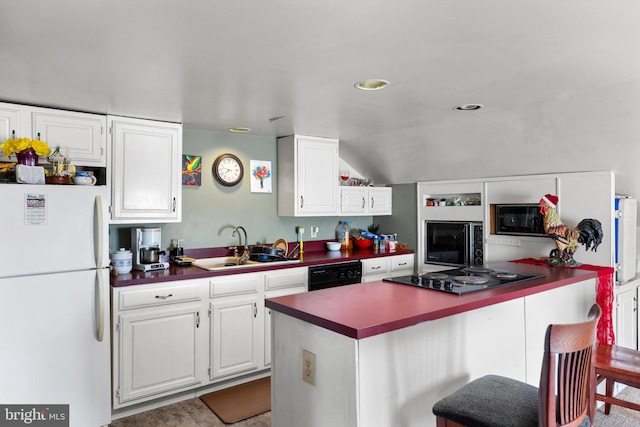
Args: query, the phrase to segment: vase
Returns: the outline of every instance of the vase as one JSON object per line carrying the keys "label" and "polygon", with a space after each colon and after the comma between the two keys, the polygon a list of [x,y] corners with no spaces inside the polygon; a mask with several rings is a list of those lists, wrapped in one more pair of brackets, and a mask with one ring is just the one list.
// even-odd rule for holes
{"label": "vase", "polygon": [[16,153],[17,159],[19,164],[30,166],[38,166],[38,156],[33,148],[29,148]]}

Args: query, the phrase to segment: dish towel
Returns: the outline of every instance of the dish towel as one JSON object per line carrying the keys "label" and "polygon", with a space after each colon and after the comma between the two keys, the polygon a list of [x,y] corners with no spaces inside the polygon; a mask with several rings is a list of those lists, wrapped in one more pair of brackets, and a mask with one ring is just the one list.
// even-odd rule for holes
{"label": "dish towel", "polygon": [[[597,337],[600,344],[615,345],[615,337],[613,329],[613,316],[612,312],[614,296],[613,287],[614,280],[613,279],[614,268],[610,267],[582,264],[583,265],[572,267],[559,267],[562,268],[574,268],[594,271],[598,271],[596,301],[602,310],[602,315],[599,321],[597,329]],[[554,266],[551,266],[545,262],[531,258],[524,258],[526,259],[513,260],[509,262],[530,264],[544,266],[551,268],[558,268]]]}

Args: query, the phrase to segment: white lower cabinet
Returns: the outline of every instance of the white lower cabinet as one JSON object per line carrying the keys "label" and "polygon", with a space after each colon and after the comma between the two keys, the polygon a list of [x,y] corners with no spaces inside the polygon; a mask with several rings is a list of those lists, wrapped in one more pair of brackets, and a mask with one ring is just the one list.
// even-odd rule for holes
{"label": "white lower cabinet", "polygon": [[217,298],[210,303],[210,328],[211,332],[210,347],[210,380],[224,377],[257,369],[260,352],[260,328],[261,320],[258,316],[258,293],[254,295],[247,295],[235,297]]}
{"label": "white lower cabinet", "polygon": [[640,281],[634,281],[623,285],[615,291],[615,344],[621,346],[634,349],[638,349],[638,323],[639,319],[638,310],[638,296]]}
{"label": "white lower cabinet", "polygon": [[259,363],[258,359],[261,354],[261,329],[263,305],[263,273],[248,273],[216,277],[209,279],[209,292],[210,302],[209,315],[210,321],[209,380],[213,380],[258,369]]}
{"label": "white lower cabinet", "polygon": [[202,309],[201,286],[200,281],[188,280],[159,285],[143,285],[125,288],[113,288],[113,317],[114,321],[113,342],[113,407],[117,408],[145,401],[176,392],[194,388],[203,383],[205,377],[200,355],[205,331],[201,313]]}
{"label": "white lower cabinet", "polygon": [[381,280],[385,278],[409,275],[413,274],[414,260],[414,254],[405,254],[399,255],[364,259],[362,261],[362,283]]}
{"label": "white lower cabinet", "polygon": [[395,277],[409,275],[413,274],[414,270],[414,254],[404,254],[390,257],[390,277]]}
{"label": "white lower cabinet", "polygon": [[[266,275],[265,280],[265,298],[272,298],[306,292],[308,288],[308,267],[300,267],[283,270],[277,270]],[[264,310],[264,342],[263,361],[265,367],[270,367],[271,363],[271,310],[265,307]]]}

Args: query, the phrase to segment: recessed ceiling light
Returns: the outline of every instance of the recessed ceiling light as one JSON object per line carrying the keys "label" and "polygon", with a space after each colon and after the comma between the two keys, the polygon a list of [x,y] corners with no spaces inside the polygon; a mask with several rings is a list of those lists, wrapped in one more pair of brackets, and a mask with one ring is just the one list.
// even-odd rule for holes
{"label": "recessed ceiling light", "polygon": [[480,104],[465,104],[454,107],[455,110],[460,111],[472,111],[480,109],[484,107],[484,105]]}
{"label": "recessed ceiling light", "polygon": [[250,128],[242,127],[236,127],[232,128],[229,128],[229,131],[232,132],[239,133],[243,133],[250,132],[251,130]]}
{"label": "recessed ceiling light", "polygon": [[390,84],[389,81],[378,79],[368,79],[370,80],[365,80],[357,82],[354,86],[358,89],[370,91],[384,89]]}

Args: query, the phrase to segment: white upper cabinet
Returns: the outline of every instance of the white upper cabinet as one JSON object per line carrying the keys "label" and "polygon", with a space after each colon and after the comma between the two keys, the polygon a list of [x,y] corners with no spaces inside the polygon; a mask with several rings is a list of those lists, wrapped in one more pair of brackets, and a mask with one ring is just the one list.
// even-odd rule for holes
{"label": "white upper cabinet", "polygon": [[106,117],[102,115],[37,108],[31,113],[32,127],[32,137],[47,142],[52,150],[59,146],[62,153],[68,156],[73,165],[106,167]]}
{"label": "white upper cabinet", "polygon": [[303,136],[296,135],[278,139],[278,216],[334,216],[338,214],[338,139]]}
{"label": "white upper cabinet", "polygon": [[[22,116],[23,114],[22,107],[18,105],[4,103],[0,103],[0,143],[4,142],[7,139],[22,137],[24,130],[22,124]],[[3,157],[0,150],[0,160],[10,161],[10,159]],[[30,133],[29,126],[26,126],[26,132]]]}
{"label": "white upper cabinet", "polygon": [[340,195],[340,214],[357,215],[392,215],[392,187],[344,187],[339,187]]}
{"label": "white upper cabinet", "polygon": [[182,126],[178,124],[120,117],[108,116],[108,123],[112,144],[110,154],[112,199],[111,214],[111,222],[130,223],[157,222],[179,222],[181,218],[181,189]]}
{"label": "white upper cabinet", "polygon": [[[23,138],[38,139],[47,143],[52,150],[59,146],[63,154],[68,154],[72,164],[83,166],[106,167],[106,116],[102,115],[19,105],[15,104],[0,103],[0,142],[10,138]],[[15,159],[0,157],[0,161],[15,161]]]}

